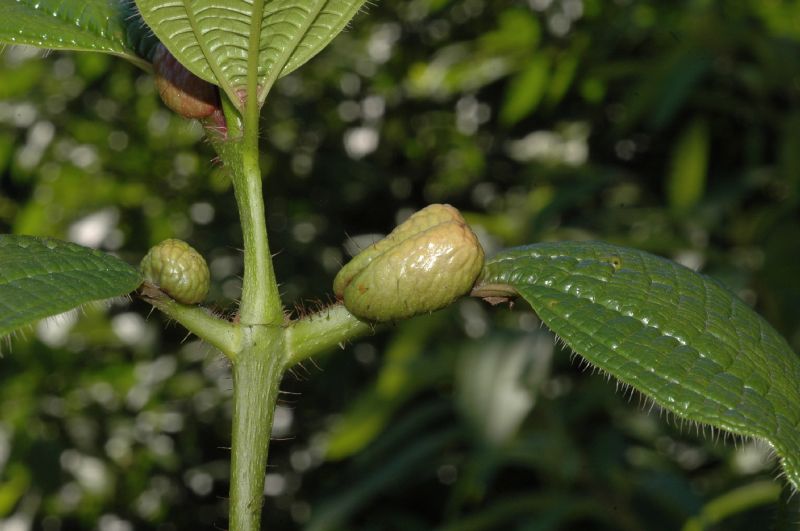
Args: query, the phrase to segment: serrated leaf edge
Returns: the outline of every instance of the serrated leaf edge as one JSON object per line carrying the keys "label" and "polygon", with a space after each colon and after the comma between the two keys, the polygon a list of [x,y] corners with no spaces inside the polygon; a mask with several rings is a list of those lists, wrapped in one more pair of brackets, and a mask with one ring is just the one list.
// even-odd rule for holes
{"label": "serrated leaf edge", "polygon": [[[798,463],[800,456],[796,456],[770,434],[758,428],[747,430],[739,426],[734,426],[720,419],[714,424],[690,418],[675,405],[647,393],[626,379],[600,366],[575,349],[572,342],[558,335],[552,327],[552,319],[567,319],[567,316],[553,315],[547,316],[547,306],[537,302],[538,297],[531,293],[525,294],[526,289],[549,290],[560,296],[570,296],[626,317],[619,309],[596,302],[593,298],[540,285],[518,286],[505,284],[518,293],[540,317],[545,325],[555,333],[557,338],[592,367],[610,376],[639,393],[666,411],[680,418],[699,425],[708,425],[712,430],[716,428],[738,436],[762,439],[772,447],[780,458],[783,473],[795,490],[800,489],[800,467]],[[488,284],[483,282],[485,270],[472,293],[482,297],[483,287],[491,294],[498,290],[503,284],[494,281]],[[643,322],[644,326],[655,331],[660,335],[677,341],[682,344],[687,344],[682,338],[670,334],[649,322]],[[492,257],[485,266],[492,266],[505,262],[511,262],[526,258],[519,256]],[[565,258],[578,261],[582,259],[573,255],[553,253],[543,254],[539,253],[531,258],[548,258],[552,259]],[[719,405],[728,406],[716,398],[703,393],[703,389],[693,388],[681,383],[687,389]],[[711,282],[734,297],[737,297],[720,282],[710,277],[695,272],[706,282]],[[591,341],[599,343],[609,349],[614,349],[614,344],[609,345],[591,336]],[[763,338],[763,318],[756,313],[758,325]],[[658,257],[673,267],[678,267],[674,262]],[[646,370],[654,369],[640,364],[638,359],[633,361]],[[794,427],[800,426],[800,418],[795,418]],[[583,336],[588,336],[584,331],[578,331]],[[600,261],[598,258],[582,260]],[[786,344],[788,351],[793,352]],[[572,271],[570,275],[578,275]]]}

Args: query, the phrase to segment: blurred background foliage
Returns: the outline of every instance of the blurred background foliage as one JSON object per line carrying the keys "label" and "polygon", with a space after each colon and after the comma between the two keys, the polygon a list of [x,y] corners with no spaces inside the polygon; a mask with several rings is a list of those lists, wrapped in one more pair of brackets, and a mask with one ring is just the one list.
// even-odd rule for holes
{"label": "blurred background foliage", "polygon": [[[756,308],[800,351],[800,4],[789,0],[647,2],[630,0],[414,0],[372,4],[326,51],[276,86],[264,112],[263,153],[270,238],[287,307],[300,315],[328,304],[332,278],[350,254],[429,202],[448,202],[463,210],[491,254],[500,248],[543,240],[596,238],[655,252],[717,277]],[[267,471],[265,514],[270,529],[448,530],[663,529],[730,529],[762,529],[780,520],[778,468],[767,447],[676,420],[585,367],[555,342],[524,304],[493,309],[476,300],[464,300],[449,309],[404,323],[297,368],[284,381]],[[0,528],[56,530],[211,529],[225,527],[231,382],[223,357],[135,299],[97,305],[47,321],[4,344],[0,368]],[[222,314],[233,314],[242,275],[241,240],[231,187],[198,126],[171,115],[159,102],[150,76],[113,57],[9,47],[0,56],[0,231],[60,237],[114,252],[135,264],[151,245],[169,236],[187,239],[208,257],[213,279],[210,303]]]}

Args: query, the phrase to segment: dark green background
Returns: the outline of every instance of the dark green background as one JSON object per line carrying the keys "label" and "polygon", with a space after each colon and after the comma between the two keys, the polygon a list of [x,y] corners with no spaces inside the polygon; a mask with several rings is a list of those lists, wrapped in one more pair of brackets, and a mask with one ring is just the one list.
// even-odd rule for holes
{"label": "dark green background", "polygon": [[[800,350],[800,6],[787,0],[718,2],[413,0],[371,4],[327,50],[276,86],[264,109],[262,158],[271,244],[286,306],[301,314],[329,303],[332,278],[346,257],[345,246],[369,241],[363,235],[386,232],[410,212],[432,202],[449,202],[462,210],[481,236],[488,251],[541,240],[601,239],[674,258],[725,282]],[[639,396],[621,392],[556,346],[524,304],[493,309],[475,300],[465,300],[446,310],[410,321],[297,368],[286,379],[271,453],[265,514],[269,529],[630,529],[677,529],[709,501],[737,487],[777,477],[779,471],[766,446],[729,438],[658,413]],[[137,300],[85,307],[79,314],[28,330],[4,345],[0,368],[0,518],[30,518],[34,529],[208,529],[225,528],[231,384],[225,360]],[[241,241],[232,189],[197,126],[172,115],[160,104],[149,76],[115,57],[7,49],[0,56],[0,231],[73,238],[93,219],[102,221],[96,244],[136,264],[150,245],[170,236],[187,239],[208,258],[212,269],[211,307],[233,314],[241,272]],[[778,505],[765,505],[726,519],[717,529],[761,529],[777,520]],[[358,140],[379,140],[371,152],[353,152]]]}

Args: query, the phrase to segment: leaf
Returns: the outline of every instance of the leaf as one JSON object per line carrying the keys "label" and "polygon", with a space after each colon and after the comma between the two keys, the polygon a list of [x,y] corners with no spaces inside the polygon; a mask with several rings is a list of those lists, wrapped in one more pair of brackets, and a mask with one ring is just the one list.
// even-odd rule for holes
{"label": "leaf", "polygon": [[432,462],[450,445],[458,439],[459,433],[456,428],[424,426],[416,436],[410,439],[412,443],[397,449],[366,473],[360,473],[358,481],[349,481],[341,486],[334,496],[317,504],[312,519],[303,527],[307,531],[331,531],[343,529],[352,529],[353,515],[375,498],[389,491],[400,489],[410,483],[414,486],[426,472],[430,474],[433,469]]}
{"label": "leaf", "polygon": [[0,3],[0,44],[22,44],[51,49],[104,52],[120,56],[145,69],[149,69],[149,57],[157,41],[138,15],[132,0],[8,0]]}
{"label": "leaf", "polygon": [[[507,494],[495,500],[486,500],[473,514],[461,515],[434,531],[488,531],[500,529],[519,529],[529,531],[541,531],[563,529],[588,529],[605,528],[630,529],[630,524],[624,528],[619,526],[619,517],[615,512],[615,508],[606,504],[599,498],[580,497],[567,492],[541,490],[531,494]],[[531,526],[514,525],[520,521],[536,523]]]}
{"label": "leaf", "polygon": [[500,113],[500,119],[506,125],[513,125],[534,112],[546,91],[550,69],[550,58],[540,52],[526,66],[523,70],[514,76],[510,83],[506,93]]}
{"label": "leaf", "polygon": [[331,460],[342,460],[360,452],[384,430],[394,414],[399,409],[422,389],[449,372],[449,367],[437,360],[442,358],[428,356],[425,347],[431,336],[443,322],[439,313],[423,320],[400,325],[384,356],[385,361],[375,382],[357,397],[331,428],[328,438],[326,457]]}
{"label": "leaf", "polygon": [[580,61],[580,55],[572,50],[556,58],[554,67],[545,97],[545,100],[548,106],[553,107],[562,101],[575,79]]}
{"label": "leaf", "polygon": [[174,56],[198,77],[220,86],[234,103],[240,104],[247,87],[247,73],[257,67],[258,101],[262,104],[273,83],[279,78],[293,71],[319,52],[342,30],[366,0],[175,0],[168,2],[161,0],[136,0],[144,19]]}
{"label": "leaf", "polygon": [[683,212],[695,206],[702,197],[705,188],[710,148],[710,138],[708,122],[704,119],[698,118],[689,123],[682,132],[673,151],[670,172],[667,178],[667,192],[669,203],[672,209],[678,212]]}
{"label": "leaf", "polygon": [[547,105],[552,108],[563,100],[568,91],[575,81],[577,72],[582,59],[590,45],[589,39],[584,36],[576,36],[570,49],[556,56],[554,61],[553,70],[545,98]]}
{"label": "leaf", "polygon": [[455,392],[456,402],[462,413],[485,442],[497,447],[507,444],[516,434],[522,422],[535,405],[539,389],[550,373],[550,364],[553,352],[553,339],[550,333],[543,330],[534,333],[517,332],[513,335],[494,336],[491,340],[474,343],[471,348],[459,356],[456,369]]}
{"label": "leaf", "polygon": [[487,261],[482,279],[473,294],[499,296],[516,292],[531,304],[544,323],[563,339],[568,346],[596,366],[653,399],[659,405],[684,418],[718,427],[736,434],[766,439],[781,457],[785,474],[795,488],[800,487],[800,360],[784,340],[770,325],[718,282],[668,260],[644,252],[599,242],[563,242],[538,244],[506,250]]}
{"label": "leaf", "polygon": [[788,195],[791,200],[796,201],[800,198],[800,152],[797,148],[800,143],[800,111],[795,110],[787,115],[782,121],[778,155],[778,169],[781,175],[788,185]]}
{"label": "leaf", "polygon": [[536,14],[525,8],[511,7],[501,12],[497,18],[497,27],[493,30],[484,34],[477,40],[478,48],[478,53],[491,55],[509,53],[525,54],[533,52],[539,45],[542,33],[540,21]]}
{"label": "leaf", "polygon": [[42,318],[65,312],[87,302],[124,295],[136,289],[141,281],[137,270],[116,257],[71,243],[56,240],[26,236],[0,235],[0,336],[31,324]]}
{"label": "leaf", "polygon": [[719,524],[725,519],[761,505],[772,504],[779,500],[781,492],[781,487],[772,481],[761,481],[738,487],[708,502],[698,515],[687,520],[681,531],[701,531],[712,528]]}
{"label": "leaf", "polygon": [[[692,92],[702,81],[704,75],[706,75],[712,64],[712,60],[706,53],[699,53],[695,48],[685,51],[667,64],[667,68],[662,72],[664,76],[660,85],[653,88],[657,99],[651,102],[652,106],[649,112],[649,124],[655,131],[668,126],[686,102]],[[652,79],[651,83],[659,82]]]}
{"label": "leaf", "polygon": [[619,126],[626,131],[634,128],[642,122],[652,130],[659,130],[668,127],[687,102],[689,97],[707,74],[712,65],[712,58],[706,53],[693,47],[681,48],[659,60],[649,62],[643,65],[643,69],[637,76],[636,85],[629,90],[626,115]]}

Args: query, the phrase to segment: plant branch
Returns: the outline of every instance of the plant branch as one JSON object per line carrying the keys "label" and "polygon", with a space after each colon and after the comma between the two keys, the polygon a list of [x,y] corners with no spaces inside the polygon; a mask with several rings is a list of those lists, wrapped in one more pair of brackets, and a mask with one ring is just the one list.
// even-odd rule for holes
{"label": "plant branch", "polygon": [[215,317],[202,307],[180,304],[153,286],[146,284],[141,288],[141,294],[144,299],[172,319],[178,322],[190,331],[225,354],[233,362],[241,345],[241,329],[228,321]]}
{"label": "plant branch", "polygon": [[362,336],[375,332],[375,324],[360,320],[354,316],[341,304],[337,304],[301,319],[293,321],[285,330],[287,357],[287,367],[291,367],[313,355]]}

